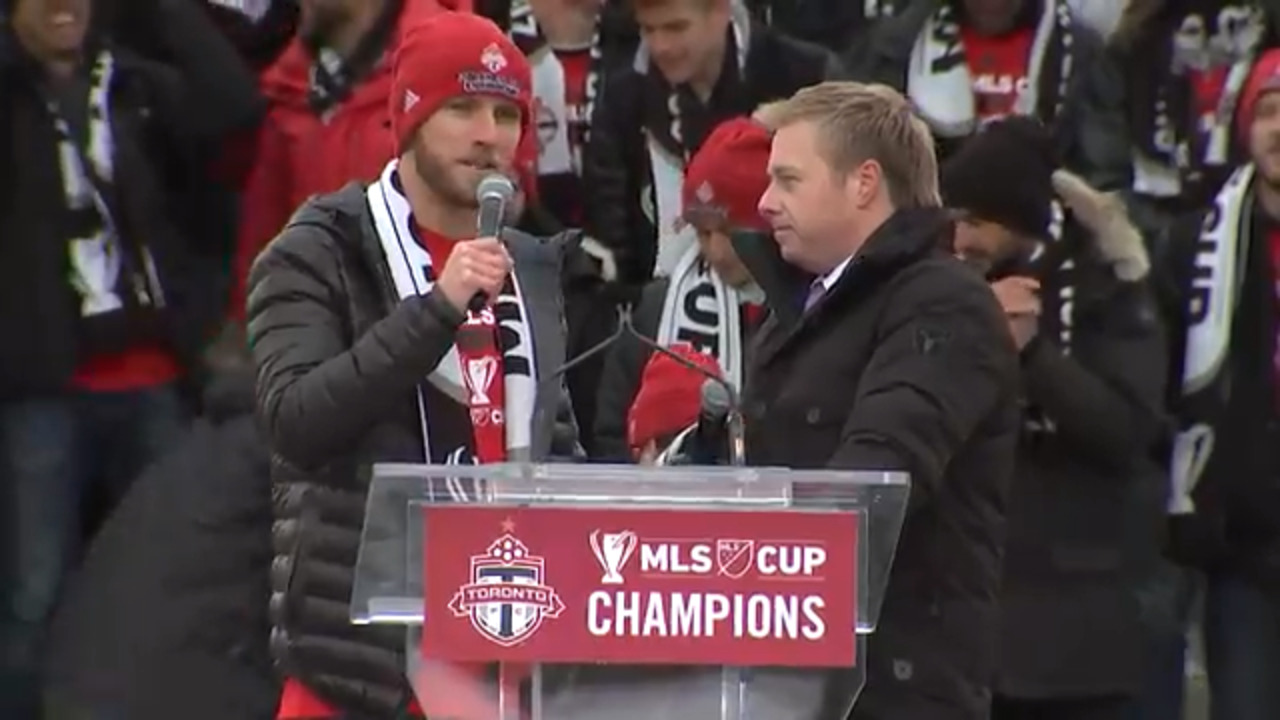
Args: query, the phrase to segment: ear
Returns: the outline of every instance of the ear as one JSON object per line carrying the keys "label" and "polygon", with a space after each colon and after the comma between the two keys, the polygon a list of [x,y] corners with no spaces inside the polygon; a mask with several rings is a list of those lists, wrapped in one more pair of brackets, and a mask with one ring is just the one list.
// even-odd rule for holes
{"label": "ear", "polygon": [[845,177],[846,193],[852,203],[859,209],[865,209],[876,201],[883,183],[883,175],[882,168],[876,160],[866,160],[860,164]]}

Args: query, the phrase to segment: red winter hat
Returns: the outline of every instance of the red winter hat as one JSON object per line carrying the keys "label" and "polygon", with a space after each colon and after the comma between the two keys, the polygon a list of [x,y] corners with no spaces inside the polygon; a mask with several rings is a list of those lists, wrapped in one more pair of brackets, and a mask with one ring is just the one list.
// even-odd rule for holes
{"label": "red winter hat", "polygon": [[1243,141],[1247,143],[1250,128],[1253,122],[1255,105],[1264,93],[1280,90],[1280,49],[1271,49],[1262,53],[1255,62],[1241,94],[1240,101],[1236,116],[1237,129]]}
{"label": "red winter hat", "polygon": [[393,134],[402,149],[412,133],[448,100],[463,95],[484,95],[512,100],[518,105],[528,126],[532,89],[531,70],[527,59],[492,21],[475,14],[445,11],[433,13],[413,22],[404,31],[392,63],[392,83],[389,108]]}
{"label": "red winter hat", "polygon": [[[628,443],[634,449],[642,449],[651,441],[677,434],[697,421],[701,404],[701,388],[707,377],[661,353],[654,351],[643,370],[640,387],[628,412]],[[674,353],[689,360],[713,375],[720,376],[721,370],[716,360],[709,355],[696,351],[689,343],[681,343],[668,348]]]}
{"label": "red winter hat", "polygon": [[684,219],[694,225],[704,220],[726,222],[732,228],[768,229],[768,225],[759,214],[758,204],[769,183],[767,169],[771,143],[770,134],[762,125],[746,117],[727,120],[716,127],[689,162],[684,174],[683,195]]}

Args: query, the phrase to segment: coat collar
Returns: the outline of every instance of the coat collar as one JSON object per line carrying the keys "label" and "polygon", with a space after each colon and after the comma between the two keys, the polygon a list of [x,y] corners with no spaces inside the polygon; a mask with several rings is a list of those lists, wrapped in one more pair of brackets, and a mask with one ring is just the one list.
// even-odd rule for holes
{"label": "coat collar", "polygon": [[759,361],[765,362],[806,329],[819,321],[829,311],[873,290],[904,267],[945,247],[953,232],[952,218],[941,208],[898,210],[872,234],[854,256],[841,277],[817,305],[808,312],[804,312],[800,300],[815,277],[782,260],[777,245],[766,233],[736,233],[730,238],[735,250],[764,292],[773,317],[762,334]]}

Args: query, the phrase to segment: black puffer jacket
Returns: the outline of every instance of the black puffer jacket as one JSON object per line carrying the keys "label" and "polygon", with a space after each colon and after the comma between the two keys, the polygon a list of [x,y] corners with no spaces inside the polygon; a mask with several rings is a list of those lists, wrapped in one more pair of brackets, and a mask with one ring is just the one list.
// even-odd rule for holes
{"label": "black puffer jacket", "polygon": [[[284,671],[342,710],[386,718],[404,706],[410,694],[404,679],[403,629],[389,626],[354,627],[348,618],[353,576],[368,487],[367,464],[386,461],[422,463],[423,448],[414,389],[450,348],[464,316],[435,293],[398,301],[361,186],[351,185],[338,192],[310,200],[258,259],[250,276],[248,335],[257,367],[258,412],[272,451],[275,559],[272,568],[272,653]],[[535,366],[550,372],[564,362],[563,310],[558,288],[566,241],[513,234],[507,237],[535,339]],[[562,386],[556,413],[544,419],[549,428],[534,428],[533,458],[581,455],[569,399]]]}
{"label": "black puffer jacket", "polygon": [[52,621],[45,690],[50,717],[102,717],[155,720],[179,717],[189,720],[271,720],[280,693],[267,651],[268,617],[262,601],[268,591],[271,519],[267,452],[253,420],[253,379],[249,369],[225,377],[211,387],[205,398],[206,415],[193,426],[186,439],[143,474],[98,534],[81,569],[73,578]]}

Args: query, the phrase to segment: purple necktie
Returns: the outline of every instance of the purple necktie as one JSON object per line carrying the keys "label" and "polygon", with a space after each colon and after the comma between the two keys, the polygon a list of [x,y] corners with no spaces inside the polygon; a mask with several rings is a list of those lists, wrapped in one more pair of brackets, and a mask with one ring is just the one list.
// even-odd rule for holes
{"label": "purple necktie", "polygon": [[805,301],[804,309],[806,313],[813,308],[825,294],[826,290],[825,286],[820,277],[812,283]]}

